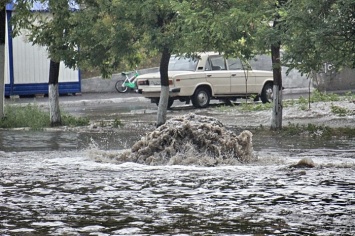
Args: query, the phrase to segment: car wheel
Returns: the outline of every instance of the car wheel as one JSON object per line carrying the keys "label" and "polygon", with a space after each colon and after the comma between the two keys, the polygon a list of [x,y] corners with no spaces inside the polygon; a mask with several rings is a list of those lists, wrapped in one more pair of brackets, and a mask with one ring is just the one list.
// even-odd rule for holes
{"label": "car wheel", "polygon": [[[170,109],[174,102],[174,99],[170,98],[169,97],[168,103],[168,107],[166,108]],[[155,100],[155,102],[158,107],[159,103],[159,99]]]}
{"label": "car wheel", "polygon": [[272,102],[273,96],[273,84],[269,83],[265,84],[264,86],[260,97],[262,102],[264,103],[268,103]]}
{"label": "car wheel", "polygon": [[205,108],[209,106],[210,101],[210,97],[211,97],[209,89],[205,87],[199,87],[195,92],[192,97],[192,103],[194,107],[199,108]]}

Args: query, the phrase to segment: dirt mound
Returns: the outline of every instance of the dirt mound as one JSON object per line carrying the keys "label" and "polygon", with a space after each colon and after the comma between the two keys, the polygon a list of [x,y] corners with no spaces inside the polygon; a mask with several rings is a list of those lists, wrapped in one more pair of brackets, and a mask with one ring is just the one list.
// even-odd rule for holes
{"label": "dirt mound", "polygon": [[195,164],[204,166],[231,165],[250,162],[254,159],[252,143],[252,133],[249,131],[243,131],[239,136],[228,130],[216,119],[211,117],[189,114],[170,119],[166,123],[144,137],[133,145],[130,151],[124,153],[115,160],[121,162],[132,161],[138,163],[150,165],[172,165],[176,164],[183,165]]}

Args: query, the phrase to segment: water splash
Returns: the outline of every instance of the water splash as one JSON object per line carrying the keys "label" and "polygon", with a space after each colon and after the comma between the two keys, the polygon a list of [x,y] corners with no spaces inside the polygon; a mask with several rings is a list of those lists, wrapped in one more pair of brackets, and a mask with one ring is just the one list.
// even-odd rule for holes
{"label": "water splash", "polygon": [[249,163],[256,160],[253,150],[252,139],[252,133],[246,129],[238,135],[226,129],[220,121],[212,117],[196,115],[191,113],[186,115],[176,117],[169,120],[163,125],[148,134],[133,145],[131,149],[116,157],[111,158],[118,163],[129,162],[133,162],[150,165],[194,165],[205,166],[234,165],[242,163]]}

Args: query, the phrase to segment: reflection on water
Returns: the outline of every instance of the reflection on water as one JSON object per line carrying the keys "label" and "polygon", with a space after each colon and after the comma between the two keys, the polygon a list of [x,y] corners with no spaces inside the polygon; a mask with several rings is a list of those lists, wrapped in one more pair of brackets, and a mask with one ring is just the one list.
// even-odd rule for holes
{"label": "reflection on water", "polygon": [[[119,165],[93,162],[92,156],[99,156],[128,147],[139,138],[143,131],[101,133],[51,132],[39,132],[9,131],[1,133],[1,148],[0,163],[0,235],[254,235],[354,235],[355,209],[355,140],[326,140],[322,141],[279,137],[253,135],[254,148],[261,161],[251,165],[217,167],[171,166],[157,166],[153,167],[129,163]],[[311,157],[319,166],[314,169],[289,169],[288,165],[304,157]],[[95,147],[88,148],[93,142]]]}

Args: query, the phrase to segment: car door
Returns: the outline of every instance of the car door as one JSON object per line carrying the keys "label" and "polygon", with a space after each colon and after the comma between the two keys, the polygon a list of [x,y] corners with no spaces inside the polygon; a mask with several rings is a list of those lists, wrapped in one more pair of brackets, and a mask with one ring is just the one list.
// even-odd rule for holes
{"label": "car door", "polygon": [[234,94],[241,94],[250,93],[251,86],[255,84],[255,76],[251,68],[243,64],[239,58],[228,58],[227,60],[228,68],[230,73],[231,81],[231,93]]}
{"label": "car door", "polygon": [[229,71],[227,69],[225,59],[222,55],[212,55],[214,56],[209,56],[208,60],[207,60],[205,68],[206,72],[206,80],[212,85],[215,96],[216,95],[230,94],[231,90],[230,83],[230,79],[231,79]]}

